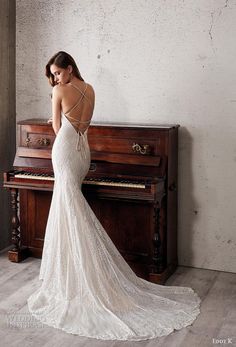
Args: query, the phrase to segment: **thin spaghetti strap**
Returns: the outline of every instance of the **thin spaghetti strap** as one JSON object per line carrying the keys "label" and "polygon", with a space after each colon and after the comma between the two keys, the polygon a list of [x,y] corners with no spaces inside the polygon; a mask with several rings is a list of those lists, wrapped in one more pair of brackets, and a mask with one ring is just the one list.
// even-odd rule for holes
{"label": "thin spaghetti strap", "polygon": [[85,121],[82,121],[75,118],[71,116],[67,115],[66,117],[71,119],[75,121],[75,122],[82,123],[88,123],[92,120]]}
{"label": "thin spaghetti strap", "polygon": [[84,92],[80,90],[80,88],[79,87],[75,85],[70,82],[69,83],[70,85],[76,89],[83,95],[85,96],[85,93],[88,86],[87,82],[86,85]]}
{"label": "thin spaghetti strap", "polygon": [[[68,114],[72,112],[80,103],[83,98],[86,97],[85,94],[85,93],[87,89],[87,83],[84,91],[83,93],[80,89],[76,88],[77,89],[80,91],[81,95],[81,96],[74,106],[68,111],[64,113],[64,114],[68,116]],[[71,85],[75,87],[75,86],[70,83]]]}
{"label": "thin spaghetti strap", "polygon": [[86,87],[83,93],[82,91],[81,91],[79,87],[75,85],[70,82],[71,87],[72,86],[80,92],[83,96],[84,97],[88,100],[91,105],[92,105],[91,101],[85,94],[85,93],[87,89],[88,85],[86,82]]}

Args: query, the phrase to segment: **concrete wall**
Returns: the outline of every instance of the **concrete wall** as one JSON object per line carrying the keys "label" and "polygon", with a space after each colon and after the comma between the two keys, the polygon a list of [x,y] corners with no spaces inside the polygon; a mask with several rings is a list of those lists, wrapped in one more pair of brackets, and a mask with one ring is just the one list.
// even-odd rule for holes
{"label": "concrete wall", "polygon": [[85,0],[58,0],[47,1],[17,0],[17,120],[33,117],[49,118],[51,111],[49,94],[50,88],[44,76],[44,67],[50,56],[59,50],[65,50],[74,56],[85,79],[93,85],[96,91],[96,106],[94,121],[126,121],[132,123],[177,123],[181,124],[179,147],[179,262],[183,265],[236,272],[236,219],[235,206],[236,146],[235,135],[236,121],[235,117],[236,105],[236,43],[235,39],[236,25],[236,0],[230,0],[166,0]]}
{"label": "concrete wall", "polygon": [[11,236],[10,229],[11,228],[10,221],[11,215],[9,193],[2,188],[3,172],[12,168],[12,166],[15,154],[15,124],[16,120],[15,103],[15,0],[1,0],[0,3],[0,250],[8,246],[11,242],[10,237]]}

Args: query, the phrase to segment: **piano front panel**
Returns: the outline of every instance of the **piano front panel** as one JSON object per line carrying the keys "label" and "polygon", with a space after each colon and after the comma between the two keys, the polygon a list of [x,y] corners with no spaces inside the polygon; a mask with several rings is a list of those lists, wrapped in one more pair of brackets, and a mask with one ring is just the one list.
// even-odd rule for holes
{"label": "piano front panel", "polygon": [[151,237],[147,237],[147,230],[152,231],[152,220],[150,220],[150,214],[152,214],[152,205],[144,202],[132,201],[126,201],[125,205],[121,200],[103,199],[99,199],[91,194],[85,194],[86,198],[96,215],[120,252],[130,261],[140,261],[147,264],[151,262],[150,256],[152,248]]}
{"label": "piano front panel", "polygon": [[[116,154],[120,153],[121,154],[130,154],[136,156],[152,156],[159,155],[160,142],[160,138],[149,138],[131,137],[129,136],[128,138],[107,136],[106,138],[106,142],[98,140],[102,138],[99,136],[93,136],[90,133],[89,141],[90,147],[92,151],[101,152],[111,153]],[[146,145],[146,150],[144,149]]]}
{"label": "piano front panel", "polygon": [[90,147],[92,151],[111,153],[132,154],[138,156],[161,156],[166,153],[167,141],[167,129],[163,128],[158,128],[148,127],[148,126],[144,129],[140,129],[140,127],[127,127],[123,126],[119,127],[105,126],[103,127],[94,125],[89,128],[88,133]]}
{"label": "piano front panel", "polygon": [[[155,231],[155,226],[153,222],[154,215],[153,206],[149,201],[128,200],[124,201],[118,198],[117,199],[92,194],[85,189],[83,192],[89,204],[104,228],[120,252],[136,273],[143,278],[148,279],[149,273],[149,266],[152,261],[152,241]],[[22,246],[29,250],[29,255],[39,258],[42,256],[42,252],[46,226],[52,196],[52,192],[48,192],[36,190],[21,190],[20,193],[20,215],[22,239]],[[163,208],[160,226],[161,234],[163,241],[161,251],[165,258],[165,213]]]}
{"label": "piano front panel", "polygon": [[30,125],[24,124],[19,127],[19,138],[18,145],[19,147],[23,147],[37,149],[52,149],[53,144],[55,139],[55,135],[53,130],[51,126],[45,126],[45,124]]}
{"label": "piano front panel", "polygon": [[44,239],[47,220],[52,196],[52,192],[43,191],[35,190],[21,190],[20,195],[20,206],[23,206],[20,210],[20,215],[22,238],[22,246],[27,246],[30,252],[30,254],[36,257],[41,257],[42,253]]}
{"label": "piano front panel", "polygon": [[[146,133],[144,137],[140,136],[140,129],[122,128],[116,128],[115,133],[113,129],[105,128],[102,129],[96,126],[90,126],[88,133],[88,137],[91,153],[91,159],[94,161],[105,161],[111,163],[120,163],[125,164],[155,167],[160,170],[162,163],[161,157],[165,151],[166,141],[165,132],[159,131],[157,132],[154,128],[146,129]],[[30,124],[20,123],[19,126],[19,137],[17,155],[18,160],[26,158],[51,160],[51,151],[55,136],[53,131],[51,125],[45,126],[45,123]]]}

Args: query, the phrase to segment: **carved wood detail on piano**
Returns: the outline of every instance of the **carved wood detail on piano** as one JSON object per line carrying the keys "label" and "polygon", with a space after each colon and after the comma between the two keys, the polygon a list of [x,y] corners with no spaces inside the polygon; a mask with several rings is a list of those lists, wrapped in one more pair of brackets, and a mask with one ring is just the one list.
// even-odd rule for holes
{"label": "carved wood detail on piano", "polygon": [[19,196],[17,188],[12,188],[11,191],[11,198],[12,218],[12,242],[14,246],[13,249],[8,252],[9,260],[13,261],[14,262],[19,262],[23,260],[28,257],[28,248],[26,247],[22,247],[21,242],[21,238],[20,223],[18,215]]}
{"label": "carved wood detail on piano", "polygon": [[18,197],[18,189],[14,188],[12,189],[11,190],[11,199],[12,217],[12,242],[14,246],[13,251],[17,252],[20,248],[20,229],[19,231],[20,224],[18,216],[18,202],[19,204]]}
{"label": "carved wood detail on piano", "polygon": [[[169,276],[174,272],[177,265],[177,163],[178,125],[169,125],[159,126],[155,125],[105,124],[94,124],[89,127],[88,138],[91,151],[91,166],[82,186],[82,191],[94,212],[122,255],[137,274],[139,276],[156,283],[164,283]],[[51,158],[51,150],[55,137],[52,127],[46,120],[38,119],[32,119],[19,122],[18,127],[19,132],[18,146],[12,170],[4,174],[4,187],[11,191],[12,218],[12,240],[14,247],[9,253],[9,260],[19,262],[28,256],[41,257],[46,224],[52,195],[54,180]],[[18,215],[18,204],[20,204],[20,219]]]}
{"label": "carved wood detail on piano", "polygon": [[153,263],[151,268],[151,272],[159,274],[160,273],[164,270],[164,266],[163,262],[164,260],[161,251],[162,242],[160,234],[160,207],[156,204],[154,204],[154,218],[155,232],[154,232],[152,240],[153,244],[153,258],[152,256]]}
{"label": "carved wood detail on piano", "polygon": [[150,145],[148,144],[141,145],[137,143],[133,143],[133,144],[132,148],[134,152],[137,152],[142,154],[143,155],[149,154],[149,153],[151,149],[150,150]]}

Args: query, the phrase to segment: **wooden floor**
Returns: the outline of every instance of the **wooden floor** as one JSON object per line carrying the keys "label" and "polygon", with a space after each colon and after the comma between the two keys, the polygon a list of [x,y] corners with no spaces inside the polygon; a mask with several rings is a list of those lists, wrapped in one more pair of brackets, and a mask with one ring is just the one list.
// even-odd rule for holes
{"label": "wooden floor", "polygon": [[[154,339],[136,342],[130,341],[118,342],[120,341],[105,341],[81,337],[69,334],[42,324],[32,319],[28,311],[26,301],[37,285],[40,263],[40,259],[28,258],[23,262],[18,264],[9,262],[6,253],[0,255],[0,347],[6,346],[13,347],[27,347],[31,346],[38,347],[122,347],[188,347],[229,346],[236,346],[236,274],[215,271],[184,267],[179,267],[166,284],[168,285],[187,286],[191,287],[198,293],[202,300],[201,309],[201,313],[192,325],[174,332],[168,336]],[[14,319],[13,312],[17,312]]]}

